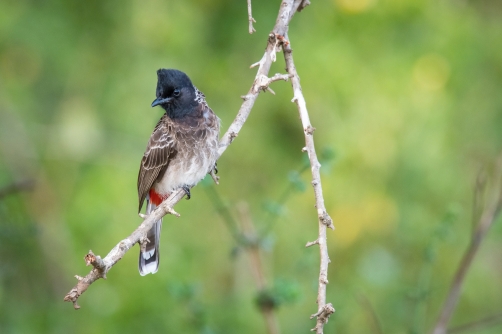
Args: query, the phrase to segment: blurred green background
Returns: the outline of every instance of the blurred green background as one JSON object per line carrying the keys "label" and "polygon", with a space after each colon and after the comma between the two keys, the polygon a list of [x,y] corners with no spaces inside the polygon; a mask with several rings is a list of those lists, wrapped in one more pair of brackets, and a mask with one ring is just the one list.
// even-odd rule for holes
{"label": "blurred green background", "polygon": [[[0,1],[0,188],[21,180],[34,180],[33,190],[4,196],[0,201],[0,333],[265,333],[264,321],[256,305],[257,291],[245,250],[237,244],[214,203],[215,191],[235,221],[237,203],[247,202],[257,231],[270,230],[261,241],[265,271],[273,297],[282,302],[276,313],[283,333],[307,333],[315,324],[308,316],[316,311],[319,252],[316,247],[305,249],[304,244],[317,238],[317,223],[309,172],[302,172],[304,139],[289,83],[277,82],[272,87],[277,95],[261,94],[243,130],[218,162],[221,180],[217,187],[206,181],[192,190],[192,199],[176,206],[182,218],[166,217],[163,225],[160,271],[143,278],[137,272],[137,245],[111,270],[106,281],[97,281],[80,299],[81,310],[76,311],[62,299],[76,282],[72,275],[86,275],[83,257],[89,249],[103,256],[138,225],[136,182],[138,167],[148,138],[162,111],[152,107],[158,67],[183,69],[205,96],[227,130],[257,72],[248,66],[260,59],[277,14],[279,1],[253,0],[256,34],[248,35],[246,2],[216,0]],[[502,145],[502,3],[488,0],[335,0],[317,1],[293,18],[289,33],[323,164],[322,178],[326,204],[337,229],[328,233],[330,258],[328,299],[336,309],[325,329],[326,333],[376,333],[370,314],[374,309],[384,333],[424,333],[433,325],[471,231],[473,187],[477,172],[486,165],[489,172]],[[502,223],[497,220],[468,275],[452,326],[473,321],[502,311]],[[284,62],[280,53],[270,73],[284,72]],[[469,333],[501,333],[500,325]],[[286,193],[288,199],[281,206],[281,196]]]}

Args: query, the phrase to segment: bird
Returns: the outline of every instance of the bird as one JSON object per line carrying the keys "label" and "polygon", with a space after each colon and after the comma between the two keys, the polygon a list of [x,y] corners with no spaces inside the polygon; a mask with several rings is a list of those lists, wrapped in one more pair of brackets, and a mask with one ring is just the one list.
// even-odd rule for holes
{"label": "bird", "polygon": [[[140,165],[137,184],[139,203],[139,213],[146,199],[146,215],[150,214],[158,206],[173,192],[181,188],[185,191],[188,199],[190,199],[190,188],[194,186],[213,170],[217,172],[216,166],[219,138],[220,120],[208,105],[204,94],[195,87],[189,77],[184,72],[174,69],[158,69],[157,76],[156,98],[150,106],[161,106],[165,112],[156,125],[148,143]],[[162,218],[154,223],[153,227],[147,232],[147,240],[146,247],[140,250],[139,261],[139,271],[142,276],[158,271],[160,257],[159,246]]]}

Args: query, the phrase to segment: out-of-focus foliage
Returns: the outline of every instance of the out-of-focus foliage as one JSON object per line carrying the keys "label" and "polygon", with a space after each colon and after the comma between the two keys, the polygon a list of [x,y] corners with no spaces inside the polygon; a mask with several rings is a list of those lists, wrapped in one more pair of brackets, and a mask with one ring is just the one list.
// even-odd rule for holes
{"label": "out-of-focus foliage", "polygon": [[[163,228],[160,271],[143,278],[137,273],[137,249],[133,249],[111,270],[106,281],[97,281],[80,299],[81,310],[75,311],[62,298],[75,282],[73,275],[88,273],[82,258],[89,248],[102,256],[138,225],[136,183],[137,170],[148,137],[161,114],[160,108],[152,109],[158,67],[177,68],[186,71],[222,120],[223,130],[231,123],[256,73],[248,66],[259,60],[276,17],[280,1],[252,1],[257,33],[248,35],[246,1],[200,0],[43,1],[5,0],[0,2],[0,187],[16,180],[35,179],[35,190],[0,200],[0,333],[263,333],[265,327],[256,303],[258,297],[246,255],[230,256],[237,244],[201,185],[192,190],[192,199],[176,206],[181,218],[166,217]],[[502,4],[486,0],[333,0],[315,2],[293,18],[289,35],[320,152],[327,147],[328,161],[322,167],[326,205],[337,226],[328,236],[331,264],[329,274],[328,299],[337,310],[326,326],[326,333],[370,333],[369,311],[357,301],[361,294],[372,304],[385,333],[425,332],[434,322],[471,231],[472,184],[480,167],[491,162],[502,148]],[[221,179],[217,191],[232,211],[239,201],[248,201],[258,230],[266,229],[267,221],[274,220],[264,261],[271,288],[295,297],[277,310],[283,333],[307,333],[315,324],[308,316],[316,311],[318,249],[303,246],[317,237],[317,222],[308,170],[297,174],[302,168],[304,139],[289,83],[279,82],[272,86],[277,95],[261,94],[242,132],[218,163]],[[452,326],[472,321],[502,310],[502,223],[498,219],[468,275]],[[280,56],[270,73],[283,72],[284,64]],[[475,333],[500,333],[499,325]],[[280,195],[293,185],[284,204]]]}

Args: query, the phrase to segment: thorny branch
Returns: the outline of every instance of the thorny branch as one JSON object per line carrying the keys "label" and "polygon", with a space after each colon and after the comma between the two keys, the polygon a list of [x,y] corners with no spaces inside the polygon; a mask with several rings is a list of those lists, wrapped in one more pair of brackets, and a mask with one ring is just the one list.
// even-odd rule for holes
{"label": "thorny branch", "polygon": [[253,67],[259,66],[254,82],[246,95],[242,96],[244,100],[234,121],[221,139],[218,154],[221,155],[235,138],[249,115],[261,89],[260,83],[262,82],[262,76],[268,77],[271,65],[276,59],[276,52],[278,52],[278,46],[281,42],[281,38],[286,35],[289,28],[289,23],[296,11],[300,8],[304,1],[300,0],[282,0],[274,28],[269,35],[267,46],[264,54],[260,61],[250,66]]}
{"label": "thorny branch", "polygon": [[[185,195],[185,191],[181,189],[171,194],[154,212],[147,216],[143,216],[144,220],[136,230],[125,239],[121,241],[102,259],[91,252],[85,256],[86,265],[92,265],[93,269],[84,277],[76,276],[78,283],[64,296],[64,301],[71,301],[76,309],[80,308],[77,302],[79,297],[87,290],[92,283],[101,278],[105,279],[108,272],[125,254],[129,249],[133,247],[136,243],[143,244],[145,240],[144,237],[149,229],[153,226],[154,222],[168,214],[172,214],[179,216],[173,209],[174,205],[180,201]],[[221,139],[219,144],[218,157],[221,156],[226,149],[237,136],[248,117],[259,93],[264,87],[259,85],[264,81],[258,81],[263,76],[267,76],[273,61],[275,61],[277,49],[280,42],[281,38],[287,34],[289,23],[295,12],[304,8],[309,2],[305,0],[283,0],[281,4],[276,22],[272,32],[269,36],[267,45],[264,56],[259,63],[259,67],[254,81],[247,94],[243,98],[244,100],[235,119]],[[212,175],[214,180],[217,181],[216,175]],[[267,85],[271,83],[273,81],[268,81]]]}
{"label": "thorny branch", "polygon": [[121,241],[102,259],[91,251],[84,258],[87,266],[92,265],[93,269],[85,277],[75,276],[79,282],[64,296],[64,301],[72,302],[75,309],[79,309],[80,307],[77,302],[78,298],[85,292],[92,283],[101,278],[106,279],[107,272],[123,257],[127,251],[142,240],[148,231],[153,225],[158,220],[167,214],[179,215],[171,208],[184,197],[186,193],[182,188],[169,196],[157,209],[147,216],[137,229],[129,236]]}
{"label": "thorny branch", "polygon": [[[496,187],[495,192],[490,202],[487,206],[474,221],[476,221],[469,246],[462,258],[451,285],[450,290],[444,304],[439,317],[432,333],[435,334],[446,334],[448,324],[452,316],[458,302],[464,280],[477,252],[487,233],[490,228],[497,219],[502,209],[502,154],[498,160],[495,182]],[[484,193],[486,182],[479,182],[483,178],[479,176],[476,183],[475,196],[475,205],[473,210],[477,210],[476,202],[479,198],[481,193]]]}
{"label": "thorny branch", "polygon": [[323,334],[323,328],[329,317],[335,310],[331,304],[326,304],[326,292],[328,281],[328,265],[330,261],[328,253],[326,232],[328,227],[334,229],[333,221],[326,211],[323,195],[320,174],[320,164],[317,158],[314,144],[313,133],[315,129],[311,125],[306,105],[305,99],[303,95],[299,77],[294,63],[291,46],[286,35],[286,42],[282,43],[286,65],[286,69],[290,76],[294,94],[293,100],[297,105],[304,131],[306,146],[302,151],[307,152],[311,166],[312,178],[312,185],[314,189],[315,199],[318,216],[319,235],[317,240],[307,243],[306,248],[318,243],[320,250],[320,269],[318,287],[318,298],[317,296],[318,312],[311,317],[317,316],[317,321],[316,325],[312,330],[319,334]]}
{"label": "thorny branch", "polygon": [[257,32],[256,31],[253,26],[253,23],[256,23],[255,19],[252,16],[252,9],[251,0],[247,0],[248,15],[249,27],[249,33],[251,34],[255,32]]}
{"label": "thorny branch", "polygon": [[[323,328],[324,324],[328,322],[328,317],[336,311],[330,302],[319,309],[319,311],[314,314],[310,315],[310,320],[317,316],[317,322],[316,327],[315,327],[310,331],[316,331],[316,333],[323,333]],[[321,325],[318,324],[320,323]]]}

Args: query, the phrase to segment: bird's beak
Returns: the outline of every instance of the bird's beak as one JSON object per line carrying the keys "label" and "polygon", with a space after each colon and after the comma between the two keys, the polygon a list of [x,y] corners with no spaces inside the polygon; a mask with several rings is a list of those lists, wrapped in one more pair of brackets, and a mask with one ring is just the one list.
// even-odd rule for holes
{"label": "bird's beak", "polygon": [[171,98],[164,98],[164,99],[159,97],[152,102],[151,107],[154,107],[158,105],[169,103],[173,99]]}

